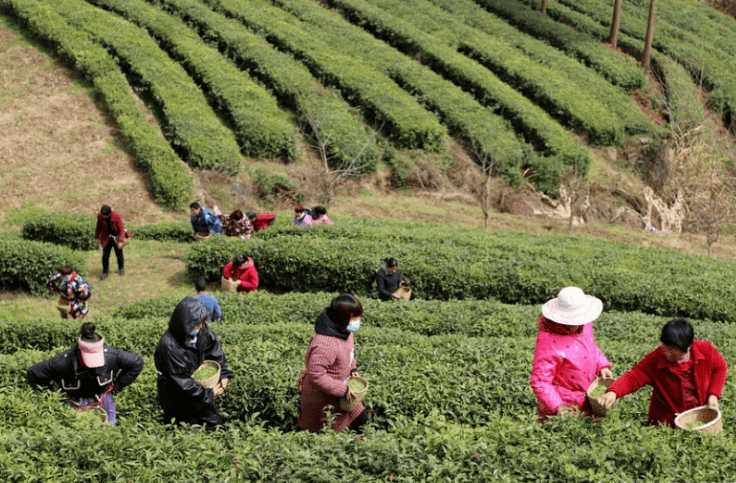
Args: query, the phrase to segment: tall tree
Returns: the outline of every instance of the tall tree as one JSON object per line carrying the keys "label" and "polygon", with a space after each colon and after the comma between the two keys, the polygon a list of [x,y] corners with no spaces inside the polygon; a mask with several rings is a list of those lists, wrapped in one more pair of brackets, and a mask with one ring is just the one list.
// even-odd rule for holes
{"label": "tall tree", "polygon": [[547,0],[542,0],[541,11],[541,13],[546,14],[547,2]]}
{"label": "tall tree", "polygon": [[650,0],[650,8],[645,40],[645,45],[642,62],[642,66],[645,73],[649,72],[650,65],[653,34],[656,11],[656,0]]}
{"label": "tall tree", "polygon": [[622,0],[615,0],[613,15],[610,32],[609,39],[613,49],[617,49],[617,43],[621,17],[622,5]]}

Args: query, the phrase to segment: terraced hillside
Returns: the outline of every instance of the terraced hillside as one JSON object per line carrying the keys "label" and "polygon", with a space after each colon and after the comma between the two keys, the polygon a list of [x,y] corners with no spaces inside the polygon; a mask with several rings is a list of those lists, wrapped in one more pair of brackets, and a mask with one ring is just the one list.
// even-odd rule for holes
{"label": "terraced hillside", "polygon": [[[523,171],[540,190],[555,194],[562,175],[570,170],[585,176],[592,158],[587,146],[622,147],[630,136],[645,137],[661,134],[669,121],[655,111],[644,112],[636,101],[644,98],[659,103],[635,60],[643,48],[645,2],[630,2],[624,10],[620,52],[604,46],[611,9],[607,2],[552,2],[547,17],[537,11],[536,1],[528,0],[328,0],[149,0],[1,0],[0,7],[46,41],[88,78],[111,112],[139,163],[149,171],[153,190],[160,201],[174,205],[191,196],[191,183],[178,159],[197,169],[222,169],[235,175],[248,159],[279,159],[286,162],[304,155],[299,146],[312,143],[315,133],[328,140],[325,155],[336,168],[360,155],[368,172],[380,161],[396,164],[398,153],[444,151],[449,137],[455,137],[478,162],[494,159],[497,172],[512,182],[518,182]],[[677,62],[710,91],[710,102],[728,124],[732,122],[736,93],[733,83],[735,21],[691,0],[660,1],[654,62],[665,83],[668,70],[661,67],[668,58]],[[166,141],[155,136],[126,83],[148,101],[148,109],[159,119]]]}

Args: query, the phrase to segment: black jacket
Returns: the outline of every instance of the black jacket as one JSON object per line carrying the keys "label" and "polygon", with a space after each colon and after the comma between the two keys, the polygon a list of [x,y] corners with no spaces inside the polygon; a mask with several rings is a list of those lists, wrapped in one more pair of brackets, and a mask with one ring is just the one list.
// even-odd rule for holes
{"label": "black jacket", "polygon": [[52,387],[52,382],[65,391],[75,402],[81,398],[98,397],[114,382],[114,391],[117,392],[134,381],[142,371],[144,363],[143,358],[135,354],[103,345],[105,365],[97,368],[85,368],[79,360],[79,350],[76,345],[71,348],[47,360],[38,363],[30,367],[27,372],[27,379],[30,385],[36,389],[43,387]]}
{"label": "black jacket", "polygon": [[388,300],[392,299],[392,295],[399,287],[401,281],[403,280],[401,272],[398,268],[393,274],[388,273],[384,265],[377,273],[376,278],[379,298],[382,300]]}
{"label": "black jacket", "polygon": [[196,325],[209,314],[208,310],[197,300],[192,297],[186,297],[176,307],[169,321],[169,327],[160,340],[156,348],[154,356],[156,368],[159,374],[157,384],[159,402],[164,410],[165,417],[174,417],[178,420],[194,424],[205,424],[214,425],[221,424],[222,420],[215,407],[214,391],[197,384],[191,376],[205,360],[216,360],[221,366],[221,378],[232,378],[233,374],[229,369],[219,341],[208,325],[204,326],[197,336],[197,348],[187,347],[185,342]]}

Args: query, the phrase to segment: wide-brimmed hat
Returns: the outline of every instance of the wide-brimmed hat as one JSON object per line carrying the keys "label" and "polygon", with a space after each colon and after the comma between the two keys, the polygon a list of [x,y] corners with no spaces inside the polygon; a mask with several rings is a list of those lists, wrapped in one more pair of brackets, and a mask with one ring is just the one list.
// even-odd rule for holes
{"label": "wide-brimmed hat", "polygon": [[558,297],[550,300],[542,306],[542,314],[548,320],[565,325],[577,326],[586,324],[593,321],[599,317],[602,312],[603,305],[601,300],[591,295],[586,295],[579,287],[565,287],[558,293]]}
{"label": "wide-brimmed hat", "polygon": [[77,344],[81,353],[81,358],[85,366],[89,368],[103,367],[105,365],[104,352],[104,338],[100,336],[97,341],[92,342],[80,337],[77,342]]}

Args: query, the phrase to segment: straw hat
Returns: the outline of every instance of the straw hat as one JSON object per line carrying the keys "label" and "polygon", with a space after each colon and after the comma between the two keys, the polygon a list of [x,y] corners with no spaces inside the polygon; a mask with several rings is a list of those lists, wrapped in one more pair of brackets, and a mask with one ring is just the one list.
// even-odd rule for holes
{"label": "straw hat", "polygon": [[558,293],[558,297],[548,301],[542,307],[542,313],[545,318],[549,320],[560,324],[576,326],[583,325],[593,321],[599,317],[602,312],[602,301],[595,297],[590,295],[586,295],[580,288],[574,287],[565,287]]}

